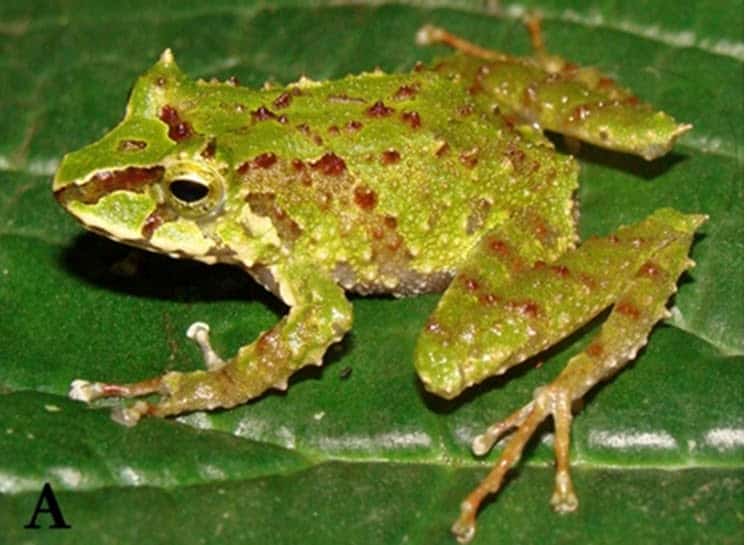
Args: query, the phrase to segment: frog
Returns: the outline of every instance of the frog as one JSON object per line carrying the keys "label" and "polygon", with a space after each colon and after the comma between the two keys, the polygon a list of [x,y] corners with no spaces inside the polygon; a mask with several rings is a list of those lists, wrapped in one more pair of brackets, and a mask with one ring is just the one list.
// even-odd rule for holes
{"label": "frog", "polygon": [[452,532],[461,544],[473,539],[477,512],[484,499],[496,493],[540,424],[550,416],[554,421],[555,485],[550,504],[560,513],[572,512],[579,506],[570,475],[569,446],[573,408],[592,387],[611,378],[636,357],[656,323],[670,315],[667,306],[681,275],[695,264],[688,256],[694,235],[707,216],[663,207],[635,224],[580,242],[577,233],[578,164],[573,156],[559,153],[544,131],[553,131],[566,139],[652,160],[665,154],[690,127],[657,110],[596,69],[579,66],[547,52],[537,18],[527,20],[534,54],[519,58],[480,47],[440,28],[427,25],[416,34],[419,45],[446,44],[455,52],[401,74],[375,70],[324,82],[303,77],[287,85],[267,84],[259,90],[240,86],[237,80],[193,80],[179,68],[169,48],[133,85],[123,120],[99,140],[64,157],[52,183],[55,198],[84,228],[135,248],[210,264],[236,265],[288,306],[288,314],[226,360],[211,347],[208,324],[197,322],[186,333],[202,350],[206,369],[165,374],[129,384],[72,380],[69,397],[88,403],[104,397],[136,398],[132,403],[113,408],[112,419],[129,427],[144,418],[236,407],[273,389],[286,390],[290,376],[307,365],[322,365],[325,353],[353,328],[353,307],[345,294],[406,296],[444,292],[416,341],[414,364],[426,391],[448,399],[543,352],[611,308],[599,331],[553,381],[536,389],[530,401],[473,439],[474,455],[486,455],[503,435],[511,434],[494,468],[463,501]]}

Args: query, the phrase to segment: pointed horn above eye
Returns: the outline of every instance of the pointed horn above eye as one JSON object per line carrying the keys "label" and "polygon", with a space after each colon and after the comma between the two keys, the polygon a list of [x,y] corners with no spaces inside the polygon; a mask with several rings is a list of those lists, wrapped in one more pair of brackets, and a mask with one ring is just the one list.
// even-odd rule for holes
{"label": "pointed horn above eye", "polygon": [[172,51],[170,48],[166,48],[161,54],[159,61],[161,63],[168,65],[168,64],[172,64],[174,61],[174,56]]}

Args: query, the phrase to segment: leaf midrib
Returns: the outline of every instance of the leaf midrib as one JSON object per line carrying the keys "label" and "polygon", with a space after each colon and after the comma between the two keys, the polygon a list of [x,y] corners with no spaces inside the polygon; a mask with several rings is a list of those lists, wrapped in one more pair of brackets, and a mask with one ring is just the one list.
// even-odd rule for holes
{"label": "leaf midrib", "polygon": [[[456,471],[464,469],[489,469],[496,461],[497,455],[495,451],[486,459],[456,459],[437,455],[420,457],[408,452],[406,459],[398,459],[387,456],[375,455],[362,451],[360,455],[354,456],[335,454],[303,446],[288,448],[281,444],[267,441],[258,441],[217,428],[194,428],[188,424],[179,423],[195,430],[222,434],[238,440],[247,441],[257,445],[265,445],[274,449],[281,449],[292,456],[287,463],[287,468],[281,471],[258,471],[251,465],[251,475],[212,479],[203,477],[175,484],[150,477],[153,487],[170,489],[207,484],[253,480],[275,475],[289,475],[321,465],[333,463],[356,464],[378,464],[427,466]],[[577,460],[572,462],[572,467],[587,471],[592,470],[651,471],[710,470],[739,469],[743,466],[733,460],[722,462],[704,461],[702,458],[681,463],[633,463],[629,464],[607,463],[599,461]],[[63,489],[74,491],[87,491],[108,488],[131,488],[139,485],[118,483],[116,477],[120,472],[118,467],[107,464],[113,482],[102,484],[93,483],[76,487],[70,487],[61,482]],[[19,488],[3,491],[11,495],[38,490],[38,484],[34,478],[21,478]],[[554,465],[552,460],[542,460],[530,459],[521,461],[521,467],[542,468],[550,468]],[[39,394],[36,390],[20,389],[3,392],[0,396],[24,392]],[[45,396],[49,395],[67,401],[66,395],[45,392]],[[498,444],[498,450],[505,444],[505,439]],[[99,408],[103,413],[106,408]]]}
{"label": "leaf midrib", "polygon": [[[206,479],[175,483],[155,482],[141,485],[116,483],[97,484],[72,487],[61,482],[54,488],[68,492],[94,492],[102,490],[122,490],[136,488],[149,488],[170,491],[200,486],[209,486],[240,482],[246,483],[277,476],[288,477],[323,466],[338,464],[431,467],[452,472],[466,470],[491,468],[495,461],[467,463],[444,463],[437,460],[402,460],[372,457],[368,458],[350,458],[338,456],[328,456],[323,459],[311,460],[296,450],[291,451],[308,463],[304,465],[295,465],[281,471],[254,472],[250,475],[215,479]],[[695,470],[700,471],[718,471],[741,470],[743,466],[736,464],[714,464],[710,465],[696,464],[662,465],[627,465],[578,462],[571,465],[571,471],[598,472],[618,471],[633,472],[671,472]],[[28,493],[38,493],[40,484],[48,477],[39,478],[38,484],[34,478],[22,478],[26,485],[13,490],[6,490],[2,493],[12,496]],[[525,469],[547,469],[548,480],[552,481],[554,462],[542,462],[536,461],[522,461],[516,469],[519,473]]]}

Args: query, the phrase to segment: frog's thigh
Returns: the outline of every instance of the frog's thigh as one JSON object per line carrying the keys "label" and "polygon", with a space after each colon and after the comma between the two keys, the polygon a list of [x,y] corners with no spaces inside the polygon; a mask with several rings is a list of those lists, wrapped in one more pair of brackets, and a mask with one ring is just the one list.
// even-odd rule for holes
{"label": "frog's thigh", "polygon": [[[283,299],[290,307],[290,313],[271,329],[261,334],[256,341],[241,348],[236,356],[224,364],[219,360],[207,370],[187,373],[171,372],[160,377],[132,385],[105,385],[93,383],[97,388],[92,397],[101,397],[105,395],[136,396],[156,392],[163,396],[155,405],[141,401],[129,408],[116,410],[112,417],[127,425],[134,425],[143,414],[162,416],[179,414],[190,411],[232,407],[258,396],[270,388],[285,389],[289,377],[300,368],[308,364],[321,365],[323,356],[329,345],[340,340],[352,325],[352,307],[341,288],[326,274],[317,267],[293,264],[272,269]],[[207,332],[193,331],[194,336]],[[202,342],[208,346],[205,337]],[[105,390],[98,396],[98,390]]]}
{"label": "frog's thigh", "polygon": [[[666,302],[675,290],[677,277],[693,263],[687,257],[694,230],[704,218],[665,211],[657,217],[671,220],[673,228],[654,249],[634,274],[625,279],[612,312],[598,334],[584,352],[572,358],[562,373],[550,384],[537,390],[531,403],[476,438],[473,447],[476,453],[484,453],[494,444],[500,434],[512,427],[518,428],[509,441],[494,469],[462,503],[461,515],[452,529],[460,541],[468,541],[474,532],[474,522],[477,509],[485,497],[499,489],[508,470],[520,457],[524,446],[541,422],[550,414],[555,420],[556,483],[551,502],[556,510],[562,512],[573,511],[578,504],[570,478],[569,455],[570,426],[572,418],[571,405],[597,383],[610,377],[632,359],[644,344],[653,325],[667,315]],[[558,263],[569,263],[565,257]]]}
{"label": "frog's thigh", "polygon": [[529,211],[520,210],[511,214],[504,223],[487,232],[468,254],[460,265],[456,275],[426,323],[417,343],[415,354],[416,369],[427,390],[451,399],[469,386],[496,372],[515,347],[526,340],[523,335],[496,330],[494,325],[506,308],[527,313],[533,312],[534,306],[528,301],[512,300],[504,295],[519,272],[553,259],[575,243],[575,235],[570,224],[559,228],[542,230],[538,236],[535,216]]}

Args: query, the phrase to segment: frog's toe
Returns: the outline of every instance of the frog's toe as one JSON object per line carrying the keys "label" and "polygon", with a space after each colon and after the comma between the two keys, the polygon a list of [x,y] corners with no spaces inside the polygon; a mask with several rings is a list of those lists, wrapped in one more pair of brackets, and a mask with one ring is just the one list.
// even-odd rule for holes
{"label": "frog's toe", "polygon": [[[99,382],[94,382],[78,379],[72,381],[68,395],[72,399],[88,403],[97,399],[108,397],[118,397],[125,398],[138,397],[156,393],[163,393],[163,387],[161,377],[128,384],[114,384]],[[112,410],[111,416],[113,420],[123,425],[130,427],[134,426],[144,414],[154,414],[157,406],[143,401],[138,401],[129,407],[118,407]]]}
{"label": "frog's toe", "polygon": [[570,472],[563,470],[558,470],[556,474],[556,486],[553,494],[551,498],[551,504],[556,512],[561,513],[569,513],[575,511],[578,507],[578,499],[574,491],[570,477]]}
{"label": "frog's toe", "polygon": [[118,407],[112,410],[111,415],[112,420],[122,425],[129,427],[135,426],[143,415],[150,414],[152,413],[152,405],[143,401],[139,401],[129,407]]}
{"label": "frog's toe", "polygon": [[72,380],[68,394],[68,398],[78,401],[89,402],[102,396],[101,392],[102,390],[102,383],[92,383],[88,381],[80,379]]}
{"label": "frog's toe", "polygon": [[72,381],[68,394],[68,397],[74,400],[88,402],[107,397],[137,397],[150,394],[156,392],[160,389],[161,381],[159,376],[155,378],[146,380],[135,383],[125,384],[114,384],[99,382],[90,382],[86,380],[77,379]]}
{"label": "frog's toe", "polygon": [[473,453],[477,456],[483,456],[491,450],[500,437],[510,430],[522,425],[532,410],[534,402],[531,402],[526,405],[508,417],[489,427],[484,433],[477,436],[473,439],[472,446]]}
{"label": "frog's toe", "polygon": [[210,370],[215,370],[223,367],[226,363],[215,351],[211,345],[209,336],[210,328],[208,324],[198,321],[190,325],[186,332],[186,336],[198,345],[202,352],[206,367]]}
{"label": "frog's toe", "polygon": [[461,517],[452,525],[451,530],[453,534],[459,543],[465,544],[471,541],[475,534],[475,520],[473,507],[469,502],[465,501],[462,505]]}
{"label": "frog's toe", "polygon": [[501,487],[509,470],[521,457],[525,445],[534,434],[539,425],[551,414],[555,423],[556,485],[551,502],[557,512],[571,512],[577,508],[578,502],[571,483],[568,452],[569,448],[569,432],[572,419],[570,390],[562,384],[552,383],[535,391],[533,400],[503,420],[495,424],[474,439],[472,447],[476,455],[486,454],[504,433],[515,428],[497,463],[486,477],[462,502],[460,516],[451,529],[457,540],[463,543],[469,541],[474,530],[476,513],[486,497],[496,493]]}
{"label": "frog's toe", "polygon": [[135,426],[143,416],[163,417],[196,410],[208,410],[218,407],[230,407],[246,400],[234,386],[234,382],[226,372],[225,365],[217,369],[206,371],[196,371],[187,373],[171,372],[155,378],[135,383],[121,385],[117,384],[91,383],[84,381],[76,381],[71,388],[70,397],[86,402],[105,397],[120,397],[124,398],[139,397],[156,393],[160,397],[153,403],[140,400],[129,406],[120,406],[112,410],[111,417],[116,422],[129,427]]}
{"label": "frog's toe", "polygon": [[491,428],[476,439],[478,451],[487,451],[502,433],[512,428],[517,428],[509,440],[502,453],[500,458],[491,471],[462,502],[460,516],[452,527],[452,532],[459,542],[465,543],[470,540],[474,530],[476,514],[480,506],[487,496],[494,494],[500,489],[507,473],[510,469],[520,458],[525,445],[534,433],[541,422],[549,415],[544,393],[536,396],[534,400]]}

